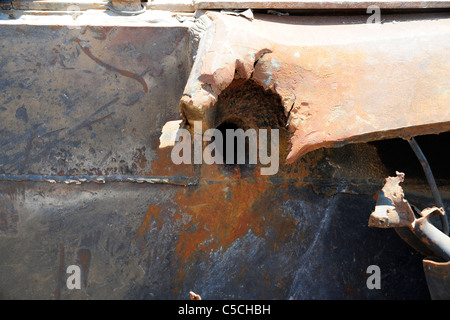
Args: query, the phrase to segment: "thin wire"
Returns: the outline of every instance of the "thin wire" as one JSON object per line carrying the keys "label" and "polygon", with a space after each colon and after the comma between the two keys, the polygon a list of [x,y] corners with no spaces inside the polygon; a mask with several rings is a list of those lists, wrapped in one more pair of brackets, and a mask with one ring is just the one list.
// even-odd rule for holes
{"label": "thin wire", "polygon": [[444,210],[444,215],[441,216],[441,220],[443,229],[442,232],[449,236],[449,226],[447,218],[445,212],[446,211],[441,197],[434,178],[431,168],[426,158],[416,140],[412,137],[413,138],[407,139],[407,140],[419,160],[419,161],[422,166],[427,180],[430,186],[433,197],[435,201],[438,205],[440,207]]}

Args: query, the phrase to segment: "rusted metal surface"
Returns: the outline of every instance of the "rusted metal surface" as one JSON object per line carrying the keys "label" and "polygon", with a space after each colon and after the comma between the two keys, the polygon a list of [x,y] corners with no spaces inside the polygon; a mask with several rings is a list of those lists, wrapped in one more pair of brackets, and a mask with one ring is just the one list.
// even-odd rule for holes
{"label": "rusted metal surface", "polygon": [[[254,20],[214,13],[207,13],[212,22],[204,37],[181,102],[182,111],[187,123],[202,119],[204,129],[214,127],[215,106],[223,90],[237,79],[249,79],[263,88],[279,95],[291,135],[290,150],[286,160],[291,163],[307,153],[322,147],[341,146],[347,143],[444,132],[450,130],[449,91],[449,31],[450,19],[444,16],[434,20],[413,20],[371,25],[364,22],[350,25],[340,23],[338,19],[322,18],[255,16]],[[386,116],[394,110],[400,116]]]}
{"label": "rusted metal surface", "polygon": [[[198,9],[213,9],[222,8],[245,9],[249,8],[258,9],[366,9],[372,5],[385,9],[397,9],[420,8],[447,8],[450,6],[450,2],[446,1],[389,1],[391,0],[373,1],[358,0],[342,1],[331,0],[325,1],[316,1],[312,0],[306,1],[288,1],[284,0],[280,1],[264,1],[260,0],[248,1],[242,1],[230,0],[216,1],[194,0],[194,6]],[[159,1],[163,3],[165,1]]]}
{"label": "rusted metal surface", "polygon": [[[194,12],[198,10],[227,9],[267,9],[290,10],[334,10],[347,9],[354,10],[356,9],[365,10],[371,5],[376,6],[382,9],[437,9],[450,7],[449,1],[378,1],[317,1],[313,0],[305,1],[217,1],[192,0],[155,0],[142,3],[150,10],[161,10],[177,12]],[[78,6],[81,10],[96,9],[102,9],[109,1],[65,0],[12,0],[12,8],[19,10],[66,10],[71,6]],[[138,5],[134,5],[138,10]]]}
{"label": "rusted metal surface", "polygon": [[[221,183],[204,182],[197,187],[172,186],[116,184],[88,184],[80,185],[17,183],[2,183],[2,203],[11,205],[9,234],[1,234],[0,250],[2,254],[0,285],[2,298],[85,299],[187,299],[189,291],[193,290],[204,299],[338,299],[379,299],[394,298],[401,294],[405,299],[427,298],[426,285],[421,277],[420,257],[406,249],[394,233],[390,235],[381,234],[364,227],[365,216],[352,214],[369,208],[373,201],[368,197],[340,193],[333,198],[317,195],[308,186],[274,185],[235,180]],[[80,263],[80,250],[90,251],[87,280],[80,290],[70,290],[65,286],[67,266]],[[383,270],[397,270],[395,274],[387,274],[386,283],[391,283],[379,291],[368,290],[365,284],[367,276],[365,270],[370,264],[379,264]]]}
{"label": "rusted metal surface", "polygon": [[423,262],[423,266],[431,298],[434,299],[450,299],[450,288],[448,277],[450,270],[449,264],[450,256],[450,237],[446,234],[435,227],[430,221],[433,214],[444,216],[445,212],[443,208],[434,207],[425,209],[420,212],[420,217],[416,219],[414,211],[408,202],[404,197],[404,193],[399,184],[404,181],[404,174],[397,172],[397,177],[390,177],[386,179],[386,184],[378,195],[377,205],[369,220],[369,227],[386,228],[395,228],[399,236],[411,246],[419,252],[427,257]]}
{"label": "rusted metal surface", "polygon": [[138,11],[142,10],[141,1],[139,0],[112,0],[112,7],[118,10],[131,11]]}
{"label": "rusted metal surface", "polygon": [[431,296],[432,300],[450,300],[450,261],[443,261],[437,258],[428,258],[423,260],[423,266]]}
{"label": "rusted metal surface", "polygon": [[34,1],[30,0],[12,0],[12,8],[16,10],[31,10],[54,11],[66,11],[76,7],[78,10],[101,9],[110,1],[103,0],[97,1],[66,1],[44,0],[38,0]]}
{"label": "rusted metal surface", "polygon": [[[189,31],[174,19],[173,24],[152,27],[118,26],[100,26],[66,27],[47,25],[14,25],[0,26],[4,32],[2,47],[2,77],[1,112],[2,122],[0,164],[1,173],[7,175],[53,175],[82,178],[86,175],[107,176],[121,176],[137,175],[153,177],[172,175],[182,172],[183,176],[193,175],[193,170],[182,165],[170,167],[170,154],[158,149],[160,130],[166,119],[178,119],[180,114],[176,106],[190,66],[189,56],[185,55],[188,49]],[[18,40],[18,47],[6,45]],[[154,49],[158,46],[166,48],[160,51]],[[162,118],[160,107],[163,111],[166,118]],[[104,132],[114,134],[114,139]],[[155,162],[159,158],[163,164]]]}
{"label": "rusted metal surface", "polygon": [[[178,104],[189,78],[193,77],[191,56],[203,57],[195,51],[197,37],[206,40],[212,30],[176,20],[171,13],[147,12],[132,19],[123,16],[118,23],[108,12],[84,12],[73,22],[70,16],[40,16],[14,11],[15,19],[1,19],[0,103],[0,298],[8,299],[188,299],[191,291],[206,299],[395,299],[425,299],[429,297],[419,255],[393,233],[385,234],[368,227],[365,213],[374,207],[373,194],[379,189],[388,173],[373,144],[350,144],[341,148],[314,150],[291,164],[280,162],[280,171],[275,176],[261,177],[258,166],[174,165],[170,157],[171,149],[160,137],[167,122],[182,120]],[[280,159],[286,159],[290,137],[282,100],[278,94],[267,90],[260,84],[241,78],[221,91],[210,123],[217,124],[231,116],[245,113],[247,125],[278,127],[280,131]],[[384,273],[382,290],[369,290],[366,285],[368,265],[378,264]],[[69,265],[78,265],[82,273],[81,290],[70,290],[66,284]],[[442,195],[448,203],[448,192]]]}
{"label": "rusted metal surface", "polygon": [[416,218],[413,210],[405,198],[403,190],[399,184],[404,181],[404,174],[397,172],[397,176],[387,178],[386,183],[379,195],[379,201],[374,212],[370,215],[369,224],[370,227],[384,228],[398,228],[405,227],[409,228],[418,239],[436,255],[450,261],[450,238],[428,221],[434,214],[439,215],[444,215],[444,209],[435,207],[423,209],[420,213],[421,218]]}
{"label": "rusted metal surface", "polygon": [[189,293],[191,301],[192,300],[201,300],[201,296],[191,291]]}

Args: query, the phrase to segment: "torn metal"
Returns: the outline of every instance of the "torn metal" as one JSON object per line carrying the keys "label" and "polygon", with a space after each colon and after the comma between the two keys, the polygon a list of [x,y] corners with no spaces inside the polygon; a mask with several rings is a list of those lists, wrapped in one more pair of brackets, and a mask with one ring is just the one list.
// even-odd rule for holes
{"label": "torn metal", "polygon": [[397,177],[388,177],[384,186],[378,196],[377,204],[374,210],[370,216],[369,223],[369,227],[386,228],[401,228],[405,227],[411,230],[414,235],[428,248],[437,256],[450,261],[450,238],[432,224],[429,220],[433,215],[444,215],[443,208],[434,207],[424,209],[419,213],[420,217],[416,218],[413,208],[404,197],[403,189],[399,184],[404,181],[404,174],[397,172]]}
{"label": "torn metal", "polygon": [[[317,108],[327,92],[327,67],[336,51],[336,61],[343,61],[345,42],[354,48],[364,40],[351,25],[333,32],[335,18],[293,17],[280,30],[281,17],[257,15],[252,22],[244,17],[215,13],[223,17],[216,21],[201,13],[191,28],[191,16],[151,11],[132,17],[119,17],[100,6],[106,2],[100,0],[97,10],[89,10],[79,2],[82,14],[68,12],[50,13],[4,12],[0,22],[3,26],[1,71],[0,186],[0,297],[7,299],[93,299],[184,299],[191,288],[205,299],[260,299],[349,299],[423,298],[423,292],[416,290],[425,280],[403,262],[419,260],[395,240],[396,234],[373,233],[369,228],[348,228],[353,225],[366,225],[367,216],[356,214],[373,206],[372,195],[384,181],[384,166],[374,145],[361,144],[309,154],[291,165],[282,164],[276,177],[263,178],[250,166],[239,167],[175,165],[171,158],[171,146],[179,126],[179,102],[188,79],[196,99],[196,78],[213,55],[220,55],[242,43],[248,47],[255,38],[270,37],[278,42],[254,42],[255,54],[236,66],[232,60],[232,85],[217,93],[221,103],[211,105],[211,111],[241,110],[239,114],[258,116],[258,123],[281,126],[280,158],[286,159],[288,133],[284,126],[295,120],[299,108]],[[367,290],[354,272],[379,261],[386,269],[395,268],[397,276],[382,290]],[[230,29],[233,34],[220,46],[215,30],[224,35],[222,20],[256,23],[261,29]],[[83,277],[81,290],[66,289],[66,267],[73,264],[80,265]],[[335,87],[342,95],[362,92],[356,77],[351,80],[344,77]],[[335,70],[346,74],[354,59],[356,76],[362,63],[345,50],[348,62]],[[395,73],[386,76],[387,85],[408,80],[396,69],[384,68]],[[427,21],[433,40],[439,40],[440,22]],[[24,5],[62,6],[52,1],[15,1]],[[282,70],[297,90],[283,92]],[[389,42],[366,39],[374,45],[395,47],[395,32]],[[292,74],[296,73],[304,78],[290,78],[284,55],[291,57]],[[330,56],[319,55],[315,64],[312,50],[324,49]],[[211,122],[216,127],[224,118],[216,113]],[[441,87],[441,104],[446,101],[445,87]],[[418,45],[428,43],[419,32]],[[215,88],[206,84],[203,89],[214,94]],[[399,64],[400,53],[391,53],[395,62]],[[191,55],[196,56],[194,69],[191,73]],[[404,53],[406,69],[413,66]],[[332,33],[326,40],[323,28]],[[354,39],[345,32],[350,27]],[[338,89],[347,82],[348,89]],[[293,52],[298,44],[302,50]],[[229,281],[222,281],[225,273]]]}
{"label": "torn metal", "polygon": [[202,300],[200,295],[197,294],[192,291],[189,292],[190,298],[190,300]]}
{"label": "torn metal", "polygon": [[263,88],[279,95],[288,121],[287,125],[291,134],[289,152],[286,158],[287,163],[292,163],[309,152],[324,147],[337,147],[354,142],[363,142],[400,137],[405,138],[425,134],[434,134],[450,131],[450,79],[447,71],[450,67],[450,18],[438,15],[437,19],[417,20],[399,19],[387,16],[382,24],[366,24],[367,16],[348,24],[336,17],[310,17],[261,15],[255,14],[254,20],[212,12],[205,12],[211,22],[200,44],[192,71],[180,103],[185,123],[190,125],[197,120],[203,121],[203,130],[221,125],[215,122],[216,106],[219,96],[236,79],[250,80]]}
{"label": "torn metal", "polygon": [[439,215],[444,216],[445,212],[443,208],[433,207],[425,209],[418,213],[418,217],[416,217],[416,211],[406,200],[400,183],[404,181],[404,174],[397,172],[397,177],[388,177],[383,188],[379,193],[375,209],[370,216],[368,225],[371,227],[384,228],[394,228],[398,235],[413,248],[427,257],[422,262],[430,294],[432,299],[450,299],[450,282],[447,278],[450,271],[450,237],[434,226],[430,221],[431,215]]}

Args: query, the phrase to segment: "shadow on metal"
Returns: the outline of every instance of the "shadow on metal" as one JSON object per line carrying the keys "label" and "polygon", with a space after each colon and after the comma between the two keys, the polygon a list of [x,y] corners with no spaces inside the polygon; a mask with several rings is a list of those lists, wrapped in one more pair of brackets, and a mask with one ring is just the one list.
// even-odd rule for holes
{"label": "shadow on metal", "polygon": [[431,297],[434,300],[450,300],[450,261],[444,261],[438,258],[434,257],[429,257],[423,260],[423,266],[427,282]]}

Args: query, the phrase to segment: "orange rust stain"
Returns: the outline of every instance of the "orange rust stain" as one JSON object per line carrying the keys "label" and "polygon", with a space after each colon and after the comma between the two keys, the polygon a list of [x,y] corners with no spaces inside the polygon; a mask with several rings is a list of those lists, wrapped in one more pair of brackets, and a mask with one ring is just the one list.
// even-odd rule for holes
{"label": "orange rust stain", "polygon": [[267,239],[267,230],[271,228],[273,235],[272,243],[275,250],[281,242],[286,242],[296,227],[295,218],[283,216],[279,210],[277,201],[270,198],[270,194],[274,193],[273,187],[268,181],[251,181],[235,180],[225,183],[205,184],[194,190],[190,189],[181,189],[174,198],[184,213],[191,216],[190,221],[180,233],[176,248],[176,252],[182,263],[190,260],[192,256],[198,252],[208,253],[212,250],[225,249],[231,246],[233,242],[242,237],[250,230],[258,236]]}
{"label": "orange rust stain", "polygon": [[151,223],[152,221],[156,221],[156,227],[161,229],[163,221],[160,217],[160,213],[161,209],[160,207],[154,205],[150,205],[145,217],[143,221],[134,238],[138,237],[142,237],[146,231],[150,230]]}
{"label": "orange rust stain", "polygon": [[155,150],[157,154],[157,159],[150,163],[150,170],[143,173],[147,175],[162,176],[181,176],[194,177],[194,164],[181,164],[177,165],[173,163],[171,156],[172,148],[169,147],[160,149],[156,147]]}

